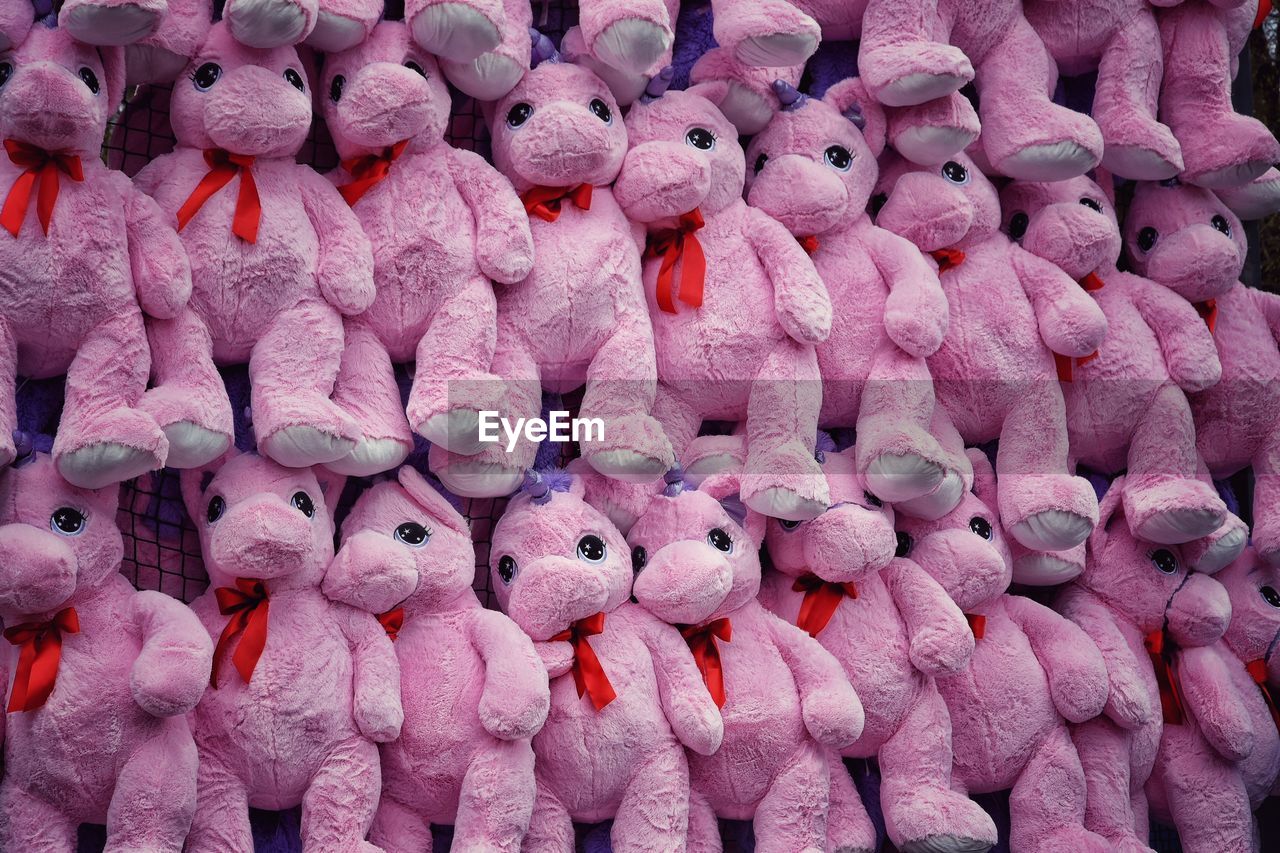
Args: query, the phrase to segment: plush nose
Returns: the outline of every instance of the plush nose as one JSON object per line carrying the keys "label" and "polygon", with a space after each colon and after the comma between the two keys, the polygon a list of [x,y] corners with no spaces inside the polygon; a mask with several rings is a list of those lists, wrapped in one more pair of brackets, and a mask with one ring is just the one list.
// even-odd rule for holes
{"label": "plush nose", "polygon": [[[5,89],[1,90],[0,111],[12,137],[50,151],[83,150],[86,146],[81,137],[87,132],[96,140],[94,147],[101,143],[101,111],[105,111],[105,95],[95,96],[83,81],[65,68],[52,62],[39,61],[17,68]],[[103,107],[95,103],[95,97],[103,99]]]}
{"label": "plush nose", "polygon": [[258,66],[245,66],[226,72],[209,93],[205,108],[205,127],[210,138],[216,146],[235,153],[254,156],[279,156],[295,152],[304,142],[311,124],[311,107],[309,98],[286,81],[282,75]]}
{"label": "plush nose", "polygon": [[972,204],[962,193],[932,175],[921,172],[907,172],[899,178],[888,199],[877,216],[876,224],[907,239],[926,252],[935,251],[953,246],[966,236],[973,223],[974,213]]}
{"label": "plush nose", "polygon": [[534,641],[546,641],[578,620],[601,612],[608,603],[608,590],[600,573],[577,560],[548,555],[522,567],[508,598],[507,613]]}
{"label": "plush nose", "polygon": [[825,232],[834,226],[846,215],[849,204],[849,195],[844,182],[834,170],[799,155],[789,154],[770,159],[763,170],[754,178],[748,196],[749,203],[780,221],[794,234],[804,236]]}
{"label": "plush nose", "polygon": [[360,69],[348,83],[336,108],[337,131],[354,144],[371,148],[381,148],[418,135],[426,128],[430,117],[431,93],[427,81],[420,75],[404,66],[390,63],[375,63]]}
{"label": "plush nose", "polygon": [[414,558],[408,547],[393,540],[389,537],[372,531],[361,531],[346,539],[328,568],[322,586],[323,592],[329,599],[354,606],[374,613],[382,613],[393,608],[414,592],[420,582]]}
{"label": "plush nose", "polygon": [[1028,251],[1057,265],[1073,278],[1081,279],[1105,264],[1114,264],[1120,253],[1120,237],[1114,225],[1106,216],[1080,204],[1055,204],[1045,208],[1034,216],[1022,241],[1023,245]]}
{"label": "plush nose", "polygon": [[896,536],[888,520],[881,514],[853,504],[843,504],[834,507],[803,525],[805,564],[820,571],[824,580],[839,582],[855,581],[888,565],[896,550]]}
{"label": "plush nose", "polygon": [[627,153],[615,187],[615,196],[628,215],[638,221],[649,222],[668,217],[676,217],[701,205],[711,192],[712,173],[710,159],[685,145],[663,141],[640,143]]}
{"label": "plush nose", "polygon": [[0,527],[0,607],[20,613],[39,613],[57,608],[71,596],[76,586],[76,556],[65,538],[26,524],[15,523]]}
{"label": "plush nose", "polygon": [[1169,287],[1187,299],[1193,301],[1202,301],[1221,295],[1236,282],[1242,270],[1243,261],[1234,240],[1206,224],[1195,224],[1160,239],[1146,259],[1146,273],[1148,277]]}
{"label": "plush nose", "polygon": [[632,590],[637,601],[662,621],[675,624],[698,624],[712,617],[724,601],[732,586],[732,566],[719,552],[700,542],[680,541],[665,546],[652,555],[650,562],[637,576]]}
{"label": "plush nose", "polygon": [[1008,588],[1012,578],[1011,567],[1000,552],[987,541],[967,530],[944,530],[924,537],[914,543],[910,557],[945,588],[952,600],[962,609],[972,608],[1001,594]]}
{"label": "plush nose", "polygon": [[512,140],[511,155],[517,169],[525,178],[533,183],[552,186],[576,185],[586,180],[597,181],[613,155],[614,141],[607,126],[584,108],[553,104],[538,111]]}
{"label": "plush nose", "polygon": [[1217,641],[1226,632],[1231,616],[1231,607],[1228,593],[1222,585],[1206,575],[1192,572],[1173,597],[1166,614],[1168,628],[1175,642],[1183,646],[1205,646]]}
{"label": "plush nose", "polygon": [[223,518],[217,522],[210,535],[209,555],[218,569],[231,576],[267,579],[296,573],[313,547],[311,520],[278,497],[272,496],[243,502],[228,509]]}

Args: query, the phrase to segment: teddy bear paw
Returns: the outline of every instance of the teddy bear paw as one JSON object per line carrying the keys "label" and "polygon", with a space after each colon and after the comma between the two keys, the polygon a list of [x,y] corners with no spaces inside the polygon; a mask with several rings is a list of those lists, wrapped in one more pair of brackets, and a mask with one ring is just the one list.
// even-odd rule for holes
{"label": "teddy bear paw", "polygon": [[168,451],[168,441],[156,422],[149,414],[136,409],[121,407],[94,419],[65,430],[55,439],[54,456],[60,474],[69,482],[82,488],[97,489],[133,478],[164,466]]}
{"label": "teddy bear paw", "polygon": [[169,451],[166,461],[168,467],[183,469],[200,467],[221,456],[231,446],[232,434],[211,430],[191,421],[178,421],[162,427],[169,444]]}
{"label": "teddy bear paw", "polygon": [[[475,59],[463,62],[441,59],[441,65],[449,81],[461,91],[481,101],[497,101],[510,92],[526,71],[525,67],[510,57],[491,51],[482,54]],[[522,263],[513,261],[509,256],[501,259],[501,269],[496,264],[487,271],[494,278],[500,281],[507,279],[519,280],[514,271],[522,267]]]}
{"label": "teddy bear paw", "polygon": [[363,20],[349,16],[336,14],[321,8],[317,14],[315,27],[307,38],[307,45],[326,53],[337,53],[355,46],[365,38],[378,16],[373,14],[372,19]]}
{"label": "teddy bear paw", "polygon": [[479,439],[479,411],[471,408],[457,408],[450,411],[438,413],[425,418],[416,427],[415,431],[433,444],[460,455],[469,456],[480,452],[486,445]]}
{"label": "teddy bear paw", "polygon": [[133,43],[152,35],[159,27],[167,11],[167,4],[161,0],[133,0],[129,2],[103,2],[99,0],[66,0],[58,16],[58,25],[69,32],[75,39],[83,43],[101,46],[119,46]]}
{"label": "teddy bear paw", "polygon": [[307,36],[314,25],[318,10],[317,0],[228,0],[223,16],[233,37],[240,43],[252,48],[267,49],[297,43]]}
{"label": "teddy bear paw", "polygon": [[501,497],[511,494],[523,481],[523,467],[512,462],[501,450],[493,451],[494,445],[488,445],[485,451],[475,456],[467,457],[452,454],[440,447],[433,445],[429,451],[429,467],[452,494],[468,498]]}
{"label": "teddy bear paw", "polygon": [[1065,583],[1077,577],[1083,572],[1085,559],[1084,547],[1083,543],[1065,551],[1051,552],[1024,549],[1016,541],[1011,548],[1013,552],[1013,579],[1016,583],[1033,586],[1051,586]]}
{"label": "teddy bear paw", "polygon": [[[913,814],[904,816],[906,821],[894,821],[901,827],[900,832],[905,836],[897,846],[905,853],[983,853],[995,845],[998,839],[996,828],[990,817],[978,805],[962,795],[949,790],[937,789],[917,790],[917,796],[928,796],[927,802],[913,803]],[[927,817],[929,828],[921,827],[916,832],[906,831],[914,824],[923,823]],[[915,809],[923,809],[922,813],[915,814]]]}
{"label": "teddy bear paw", "polygon": [[326,464],[345,457],[356,446],[356,439],[347,435],[335,434],[325,429],[307,425],[297,425],[284,427],[258,440],[259,448],[264,454],[285,467],[303,468],[315,464]]}
{"label": "teddy bear paw", "polygon": [[636,17],[629,17],[611,23],[597,35],[590,46],[593,54],[603,63],[626,72],[643,75],[671,48],[673,37],[670,27],[655,21]]}
{"label": "teddy bear paw", "polygon": [[1140,539],[1161,544],[1179,544],[1210,535],[1219,529],[1226,519],[1227,511],[1225,505],[1212,486],[1199,480],[1163,477],[1144,483],[1134,481],[1125,483],[1124,500],[1125,515],[1131,532]]}
{"label": "teddy bear paw", "polygon": [[830,506],[830,494],[826,478],[813,455],[797,440],[756,458],[749,455],[742,479],[741,495],[744,502],[752,509],[767,516],[787,520],[803,521],[817,517]]}
{"label": "teddy bear paw", "polygon": [[1184,162],[1184,171],[1181,177],[1189,183],[1212,189],[1241,186],[1254,180],[1280,159],[1280,145],[1265,126],[1255,118],[1232,113],[1217,117],[1211,133],[1200,132],[1189,137],[1185,132],[1179,136]]}
{"label": "teddy bear paw", "polygon": [[963,479],[957,471],[947,470],[942,480],[934,490],[918,497],[893,502],[893,510],[915,518],[933,521],[941,518],[956,508],[964,496],[965,488]]}
{"label": "teddy bear paw", "polygon": [[609,477],[633,484],[649,483],[660,477],[676,463],[675,455],[660,425],[651,416],[641,415],[606,420],[602,435],[596,440],[582,443],[583,455],[596,471]]}
{"label": "teddy bear paw", "polygon": [[501,40],[501,32],[493,12],[482,11],[475,3],[439,2],[430,5],[413,15],[409,23],[414,39],[423,49],[444,59],[460,63],[469,62],[498,47]]}
{"label": "teddy bear paw", "polygon": [[999,496],[1000,513],[1010,534],[1028,549],[1039,551],[1065,551],[1083,543],[1092,531],[1098,519],[1098,505],[1095,492],[1087,480],[1066,474],[1034,475],[1010,475],[1002,481]]}
{"label": "teddy bear paw", "polygon": [[881,500],[892,503],[918,498],[933,493],[942,485],[947,473],[942,466],[918,453],[910,452],[899,453],[885,452],[873,458],[867,466],[865,477],[868,489]]}
{"label": "teddy bear paw", "polygon": [[1163,180],[1174,177],[1185,168],[1180,145],[1169,129],[1151,117],[1132,112],[1116,118],[1106,113],[1094,116],[1102,131],[1104,139],[1103,166],[1114,174],[1134,180]]}
{"label": "teddy bear paw", "polygon": [[333,462],[325,463],[325,467],[338,474],[363,477],[376,474],[396,468],[404,461],[412,450],[412,442],[407,442],[394,438],[374,438],[366,436],[358,440],[347,455]]}
{"label": "teddy bear paw", "polygon": [[1211,575],[1235,561],[1243,551],[1248,541],[1249,529],[1243,522],[1233,515],[1229,514],[1227,520],[1212,534],[1184,545],[1182,550],[1189,566],[1198,572]]}
{"label": "teddy bear paw", "polygon": [[859,65],[868,88],[880,102],[888,106],[899,107],[923,104],[956,92],[975,77],[971,60],[960,49],[952,45],[933,42],[898,44],[878,50],[873,49],[860,59]]}

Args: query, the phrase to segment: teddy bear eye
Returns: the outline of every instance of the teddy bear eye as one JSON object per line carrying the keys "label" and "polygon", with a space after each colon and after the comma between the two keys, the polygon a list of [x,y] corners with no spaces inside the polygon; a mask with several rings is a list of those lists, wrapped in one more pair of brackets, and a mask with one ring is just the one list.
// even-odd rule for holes
{"label": "teddy bear eye", "polygon": [[896,535],[897,543],[896,545],[895,556],[901,558],[908,556],[910,553],[914,544],[912,537],[906,532],[899,531]]}
{"label": "teddy bear eye", "polygon": [[1149,558],[1154,566],[1161,572],[1165,574],[1174,574],[1178,569],[1178,563],[1177,559],[1172,552],[1166,549],[1157,549],[1151,553]]}
{"label": "teddy bear eye", "polygon": [[871,506],[877,508],[883,507],[883,501],[870,492],[864,490],[864,500]]}
{"label": "teddy bear eye", "polygon": [[888,201],[888,197],[886,193],[876,193],[870,198],[868,207],[872,217],[876,216]]}
{"label": "teddy bear eye", "polygon": [[220,496],[214,496],[209,501],[206,512],[206,518],[208,523],[212,524],[221,518],[225,511],[226,507],[225,500]]}
{"label": "teddy bear eye", "polygon": [[292,506],[309,518],[313,517],[315,513],[315,507],[313,501],[306,492],[300,491],[293,495],[290,502]]}
{"label": "teddy bear eye", "polygon": [[334,103],[338,103],[342,96],[345,85],[345,77],[342,75],[336,75],[331,82],[329,92],[329,98]]}
{"label": "teddy bear eye", "polygon": [[633,572],[638,573],[644,568],[647,562],[647,550],[642,546],[636,545],[632,550],[631,555]]}
{"label": "teddy bear eye", "polygon": [[947,161],[941,169],[941,173],[945,179],[954,184],[959,185],[966,184],[969,180],[969,173],[966,167],[955,161]]}
{"label": "teddy bear eye", "polygon": [[421,524],[411,521],[400,524],[394,531],[393,538],[402,543],[414,548],[425,546],[430,536],[430,531]]}
{"label": "teddy bear eye", "polygon": [[1211,224],[1214,229],[1228,236],[1231,236],[1231,228],[1226,218],[1219,214],[1213,216],[1211,220]]}
{"label": "teddy bear eye", "polygon": [[710,530],[707,536],[707,540],[713,547],[722,552],[727,553],[731,553],[733,549],[733,543],[732,539],[727,532],[720,528],[715,528]]}
{"label": "teddy bear eye", "polygon": [[305,91],[305,85],[302,77],[299,72],[291,68],[284,70],[284,79],[291,85],[300,92]]}
{"label": "teddy bear eye", "polygon": [[1014,213],[1009,221],[1008,228],[1008,233],[1011,239],[1020,240],[1025,234],[1029,225],[1029,216],[1024,212],[1019,211]]}
{"label": "teddy bear eye", "polygon": [[406,60],[403,66],[426,79],[427,73],[424,67],[415,61],[413,60]]}
{"label": "teddy bear eye", "polygon": [[1267,585],[1260,588],[1259,592],[1268,605],[1274,608],[1280,609],[1280,594],[1274,587]]}
{"label": "teddy bear eye", "polygon": [[710,130],[700,127],[694,127],[687,132],[686,137],[687,144],[700,150],[712,150],[715,146],[715,136]]}
{"label": "teddy bear eye", "polygon": [[497,571],[500,578],[505,585],[511,585],[518,572],[518,568],[515,560],[510,555],[505,555],[498,560]]}
{"label": "teddy bear eye", "polygon": [[581,538],[577,545],[577,555],[586,562],[595,564],[603,561],[607,554],[606,545],[600,537],[595,535],[586,535]]}
{"label": "teddy bear eye", "polygon": [[1081,205],[1100,213],[1102,212],[1102,204],[1098,201],[1089,197],[1083,197],[1078,201]]}
{"label": "teddy bear eye", "polygon": [[81,67],[78,73],[80,78],[91,92],[96,96],[100,91],[100,84],[98,79],[93,70],[87,67]]}
{"label": "teddy bear eye", "polygon": [[217,82],[221,75],[222,71],[221,67],[215,63],[210,62],[200,65],[191,76],[196,89],[200,91],[207,91]]}
{"label": "teddy bear eye", "polygon": [[3,87],[7,82],[11,76],[13,71],[13,65],[9,62],[0,62],[0,87]]}
{"label": "teddy bear eye", "polygon": [[848,171],[851,166],[853,157],[851,152],[845,147],[838,145],[832,145],[827,148],[824,153],[824,158],[829,165],[838,170],[843,171]]}
{"label": "teddy bear eye", "polygon": [[793,531],[797,529],[802,522],[798,520],[784,520],[779,520],[779,524],[784,531]]}
{"label": "teddy bear eye", "polygon": [[1140,231],[1136,240],[1141,251],[1149,253],[1156,243],[1159,236],[1157,230],[1151,227],[1143,227]]}
{"label": "teddy bear eye", "polygon": [[765,153],[761,153],[754,162],[753,169],[754,174],[759,174],[765,166],[768,160],[768,155]]}
{"label": "teddy bear eye", "polygon": [[60,507],[53,512],[50,518],[51,529],[58,533],[70,536],[77,535],[82,532],[85,525],[85,516],[79,511],[70,507]]}
{"label": "teddy bear eye", "polygon": [[533,113],[534,109],[530,104],[522,102],[516,104],[510,108],[506,118],[506,122],[509,127],[514,129],[519,127],[526,123]]}
{"label": "teddy bear eye", "polygon": [[607,124],[611,124],[612,120],[612,113],[607,104],[602,99],[596,98],[589,103],[589,108],[592,113],[602,121]]}
{"label": "teddy bear eye", "polygon": [[993,536],[993,529],[989,521],[979,516],[976,516],[971,519],[969,524],[971,532],[980,537],[986,540],[991,540]]}

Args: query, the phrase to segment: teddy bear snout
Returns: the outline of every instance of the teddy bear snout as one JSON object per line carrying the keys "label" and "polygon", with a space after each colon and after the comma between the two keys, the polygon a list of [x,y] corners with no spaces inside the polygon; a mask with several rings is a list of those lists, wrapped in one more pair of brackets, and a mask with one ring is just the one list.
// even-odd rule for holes
{"label": "teddy bear snout", "polygon": [[1012,579],[1011,567],[999,551],[969,529],[938,531],[922,538],[914,543],[909,557],[922,567],[944,587],[954,602],[962,609],[972,608],[1006,591]]}
{"label": "teddy bear snout", "polygon": [[1115,225],[1108,217],[1080,204],[1056,204],[1045,208],[1033,217],[1021,243],[1028,251],[1055,264],[1074,279],[1082,279],[1102,266],[1113,266],[1120,254],[1120,237]]}
{"label": "teddy bear snout", "polygon": [[374,613],[381,613],[391,609],[412,594],[419,584],[419,577],[414,557],[409,548],[380,533],[368,530],[357,533],[346,539],[327,570],[322,585],[323,593],[331,600],[349,604]]}
{"label": "teddy bear snout", "polygon": [[876,224],[907,239],[926,252],[952,247],[965,237],[974,223],[975,215],[973,204],[960,190],[952,188],[941,179],[925,172],[907,172],[900,177],[876,219]]}
{"label": "teddy bear snout", "polygon": [[335,110],[340,133],[355,144],[372,148],[389,146],[418,135],[426,128],[431,116],[431,92],[426,80],[420,75],[404,66],[388,63],[374,63],[359,70],[348,84]]}
{"label": "teddy bear snout", "polygon": [[896,536],[889,521],[881,514],[851,503],[834,506],[816,518],[802,525],[806,565],[821,568],[822,579],[835,582],[855,581],[864,576],[884,568],[894,556],[896,545]]}
{"label": "teddy bear snout", "polygon": [[16,523],[0,527],[0,607],[21,614],[37,614],[57,608],[75,592],[77,576],[77,558],[66,539],[51,532],[26,524]]}
{"label": "teddy bear snout", "polygon": [[204,116],[206,131],[214,145],[234,153],[253,156],[282,156],[296,151],[304,142],[311,123],[311,104],[308,96],[295,88],[280,75],[260,66],[245,66],[224,73],[222,79],[208,93]]}
{"label": "teddy bear snout", "polygon": [[733,582],[733,567],[723,554],[704,543],[691,541],[678,541],[656,551],[634,581],[633,594],[638,602],[662,621],[677,624],[698,624],[712,617],[728,596]]}
{"label": "teddy bear snout", "polygon": [[230,576],[267,579],[297,573],[299,564],[313,549],[312,520],[276,496],[243,502],[228,509],[224,517],[216,523],[210,534],[209,554],[218,569]]}
{"label": "teddy bear snout", "polygon": [[797,154],[786,154],[768,160],[763,170],[755,177],[748,194],[748,202],[783,223],[792,233],[803,236],[822,233],[834,227],[848,213],[849,193],[844,182],[835,170]]}
{"label": "teddy bear snout", "polygon": [[1223,636],[1230,622],[1231,606],[1227,591],[1221,584],[1204,574],[1191,572],[1183,586],[1174,594],[1166,613],[1167,625],[1174,640],[1181,646],[1204,646],[1215,642]]}
{"label": "teddy bear snout", "polygon": [[95,150],[101,143],[102,129],[100,125],[105,116],[105,97],[102,106],[95,102],[95,96],[84,82],[71,71],[54,62],[41,61],[17,67],[0,100],[0,115],[4,116],[5,135],[50,151]]}
{"label": "teddy bear snout", "polygon": [[637,145],[627,153],[615,187],[615,195],[628,216],[641,222],[649,222],[686,213],[701,205],[712,192],[712,170],[710,161],[706,156],[694,152],[684,145],[665,141],[654,141]]}
{"label": "teddy bear snout", "polygon": [[577,621],[603,611],[607,607],[609,596],[603,573],[577,560],[558,556],[545,556],[519,568],[519,573],[509,594],[506,609],[508,615],[535,641],[545,641]]}
{"label": "teddy bear snout", "polygon": [[625,141],[618,139],[608,126],[582,107],[574,105],[550,104],[535,112],[532,118],[511,140],[510,157],[517,172],[528,181],[547,186],[570,186],[582,183],[607,183],[612,171],[609,164],[621,161]]}
{"label": "teddy bear snout", "polygon": [[1201,301],[1221,295],[1237,282],[1243,266],[1243,259],[1235,242],[1209,225],[1198,223],[1161,237],[1146,258],[1146,273],[1148,277],[1169,287],[1188,300]]}

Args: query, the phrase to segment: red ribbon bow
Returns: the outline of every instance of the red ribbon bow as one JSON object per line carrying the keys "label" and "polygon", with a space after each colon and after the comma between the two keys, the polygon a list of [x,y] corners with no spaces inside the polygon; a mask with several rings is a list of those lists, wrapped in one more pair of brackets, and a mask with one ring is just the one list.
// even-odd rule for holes
{"label": "red ribbon bow", "polygon": [[1164,724],[1183,724],[1185,717],[1184,706],[1175,668],[1171,659],[1172,651],[1164,630],[1155,630],[1145,636],[1144,644],[1153,667],[1159,691]]}
{"label": "red ribbon bow", "polygon": [[680,632],[688,644],[710,694],[717,707],[723,708],[726,701],[723,668],[717,639],[726,642],[731,642],[731,624],[729,618],[720,618],[701,626],[680,626]]}
{"label": "red ribbon bow", "polygon": [[[1095,359],[1099,356],[1099,351],[1095,350],[1094,352],[1082,357],[1076,358],[1054,353],[1055,366],[1058,377],[1061,382],[1074,382],[1074,369]],[[1103,288],[1105,284],[1104,280],[1095,272],[1091,272],[1077,283],[1087,292],[1095,292]]]}
{"label": "red ribbon bow", "polygon": [[1215,299],[1210,299],[1202,302],[1194,303],[1193,306],[1199,315],[1205,322],[1211,334],[1215,333],[1218,314],[1218,307]]}
{"label": "red ribbon bow", "polygon": [[598,613],[572,623],[570,628],[553,636],[551,641],[567,641],[572,644],[574,653],[572,672],[579,698],[586,692],[597,711],[601,710],[616,698],[616,693],[609,680],[598,657],[589,642],[589,637],[602,634],[605,623],[605,613]]}
{"label": "red ribbon bow", "polygon": [[269,598],[263,581],[256,579],[236,578],[235,587],[219,587],[214,590],[220,613],[231,617],[223,629],[216,645],[211,676],[211,685],[217,689],[219,667],[225,650],[236,638],[240,638],[231,660],[245,683],[249,683],[257,663],[265,647],[268,632]]}
{"label": "red ribbon bow", "polygon": [[813,235],[797,237],[799,244],[808,255],[812,255],[816,252],[820,245],[817,237]]}
{"label": "red ribbon bow", "polygon": [[584,183],[571,188],[541,186],[536,186],[525,192],[521,197],[526,213],[535,216],[548,222],[554,222],[560,217],[562,202],[566,199],[572,201],[575,206],[582,210],[590,210],[593,186],[589,184]]}
{"label": "red ribbon bow", "polygon": [[793,591],[805,591],[796,622],[798,627],[815,637],[826,627],[841,602],[846,597],[856,599],[858,595],[856,584],[852,582],[839,583],[826,581],[810,573],[796,578],[792,587]]}
{"label": "red ribbon bow", "polygon": [[60,663],[63,633],[75,634],[81,631],[75,607],[66,607],[48,621],[23,623],[4,630],[4,636],[11,644],[21,646],[18,665],[8,708],[9,712],[32,711],[44,705],[54,688]]}
{"label": "red ribbon bow", "polygon": [[386,148],[380,153],[351,158],[341,161],[341,168],[353,176],[353,180],[337,189],[350,206],[354,206],[364,194],[388,176],[392,163],[402,155],[410,140],[406,139]]}
{"label": "red ribbon bow", "polygon": [[1253,26],[1254,29],[1259,29],[1262,25],[1272,10],[1272,0],[1260,0]]}
{"label": "red ribbon bow", "polygon": [[985,636],[987,617],[981,614],[974,614],[964,613],[965,617],[968,623],[975,640],[982,640]]}
{"label": "red ribbon bow", "polygon": [[376,616],[377,622],[381,625],[392,642],[395,642],[398,638],[398,633],[403,627],[405,615],[403,607],[397,607],[393,609]]}
{"label": "red ribbon bow", "polygon": [[951,269],[958,267],[965,261],[966,255],[963,250],[952,248],[946,248],[944,249],[936,250],[929,253],[938,264],[939,268],[939,274],[944,273]]}
{"label": "red ribbon bow", "polygon": [[254,156],[234,154],[221,149],[210,149],[203,152],[204,158],[210,169],[177,212],[178,230],[181,231],[209,199],[239,174],[241,179],[232,222],[232,233],[249,243],[256,243],[262,208],[252,171]]}
{"label": "red ribbon bow", "polygon": [[654,232],[649,235],[644,255],[644,260],[662,259],[657,278],[656,287],[657,300],[661,310],[668,313],[677,313],[672,294],[675,264],[681,262],[681,271],[678,298],[695,309],[703,304],[706,268],[705,254],[694,232],[704,227],[705,223],[699,208],[693,210],[679,216],[677,228]]}
{"label": "red ribbon bow", "polygon": [[1265,659],[1256,659],[1246,664],[1246,669],[1249,675],[1258,686],[1278,732],[1280,732],[1280,709],[1277,705],[1276,700],[1267,683],[1267,668]]}
{"label": "red ribbon bow", "polygon": [[52,152],[12,139],[5,139],[3,144],[11,162],[25,170],[14,182],[0,212],[0,225],[17,237],[29,207],[32,191],[36,191],[36,206],[38,219],[47,237],[60,186],[59,171],[77,182],[82,182],[84,177],[81,159],[77,155]]}

